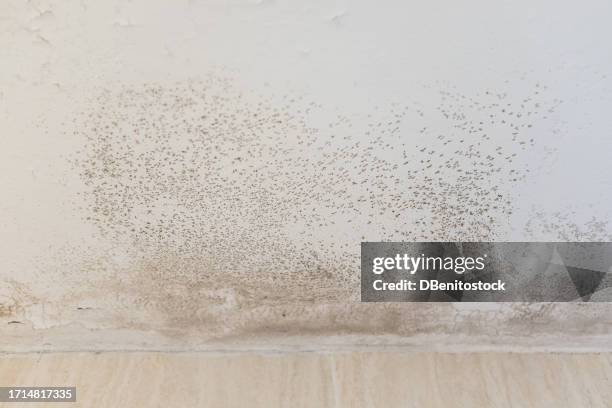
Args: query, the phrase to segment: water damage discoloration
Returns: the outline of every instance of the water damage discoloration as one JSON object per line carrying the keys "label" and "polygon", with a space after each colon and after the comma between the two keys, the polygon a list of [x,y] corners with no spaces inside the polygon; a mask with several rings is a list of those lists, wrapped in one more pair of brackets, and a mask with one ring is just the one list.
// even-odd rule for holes
{"label": "water damage discoloration", "polygon": [[2,289],[0,292],[0,319],[5,320],[9,323],[15,322],[23,317],[27,309],[33,305],[40,304],[40,299],[34,295],[27,285],[12,279],[5,279],[3,282]]}
{"label": "water damage discoloration", "polygon": [[101,297],[107,326],[159,331],[175,337],[198,331],[202,339],[301,334],[393,334],[408,336],[431,333],[494,334],[505,321],[512,328],[513,315],[550,323],[559,318],[554,307],[532,308],[457,309],[451,305],[359,305],[359,244],[360,240],[493,240],[501,237],[516,204],[511,190],[532,171],[520,157],[538,144],[533,130],[548,131],[550,116],[561,101],[546,99],[543,85],[521,86],[522,94],[485,90],[468,95],[450,86],[440,86],[432,102],[397,103],[362,114],[329,116],[332,109],[295,95],[265,97],[242,89],[227,77],[210,76],[204,79],[171,84],[149,84],[119,86],[101,91],[85,105],[74,123],[74,133],[87,142],[73,162],[85,185],[82,195],[87,222],[96,225],[102,236],[113,242],[112,256],[88,264],[105,265],[86,290],[89,297]]}

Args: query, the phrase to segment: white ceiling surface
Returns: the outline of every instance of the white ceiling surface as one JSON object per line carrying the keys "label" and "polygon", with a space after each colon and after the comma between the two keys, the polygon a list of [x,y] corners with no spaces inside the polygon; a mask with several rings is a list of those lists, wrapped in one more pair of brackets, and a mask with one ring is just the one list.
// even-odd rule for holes
{"label": "white ceiling surface", "polygon": [[[546,87],[548,99],[562,101],[544,128],[537,129],[538,147],[520,159],[541,164],[525,182],[511,187],[521,200],[504,236],[510,240],[530,239],[521,227],[533,212],[570,214],[578,225],[592,217],[609,220],[612,195],[612,117],[612,50],[610,46],[612,5],[608,0],[579,2],[553,1],[323,1],[115,1],[61,0],[55,1],[2,1],[0,5],[0,256],[0,272],[4,281],[26,282],[38,296],[52,300],[65,280],[79,279],[61,274],[72,247],[99,244],[94,227],[83,222],[75,192],[81,183],[67,159],[83,142],[67,131],[82,101],[102,87],[143,82],[167,83],[189,80],[217,72],[232,76],[244,88],[273,98],[291,90],[346,115],[366,115],[375,106],[434,103],[440,87],[451,87],[471,96],[489,89],[520,93],[536,84]],[[0,290],[0,300],[13,297],[14,286]]]}

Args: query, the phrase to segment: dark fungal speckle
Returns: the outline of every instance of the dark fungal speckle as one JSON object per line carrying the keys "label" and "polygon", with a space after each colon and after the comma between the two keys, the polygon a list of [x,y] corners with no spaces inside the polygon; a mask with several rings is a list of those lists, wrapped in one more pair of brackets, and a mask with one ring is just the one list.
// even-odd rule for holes
{"label": "dark fungal speckle", "polygon": [[[289,298],[294,305],[354,301],[358,298],[359,244],[360,240],[495,240],[500,225],[505,225],[515,206],[508,186],[523,181],[530,169],[519,162],[521,154],[535,144],[532,128],[559,102],[545,103],[535,89],[527,95],[513,96],[489,90],[467,95],[447,86],[438,93],[435,103],[392,104],[365,115],[338,114],[329,118],[329,109],[304,97],[292,95],[269,98],[239,89],[230,78],[210,76],[206,79],[172,84],[146,84],[118,87],[100,92],[84,109],[75,128],[87,142],[75,162],[84,183],[87,221],[96,225],[103,235],[127,247],[132,263],[126,281],[110,283],[136,305],[163,313],[167,325],[190,326],[217,321],[219,312],[246,314],[264,305],[280,317],[301,315],[281,308]],[[326,116],[325,124],[313,117]]]}

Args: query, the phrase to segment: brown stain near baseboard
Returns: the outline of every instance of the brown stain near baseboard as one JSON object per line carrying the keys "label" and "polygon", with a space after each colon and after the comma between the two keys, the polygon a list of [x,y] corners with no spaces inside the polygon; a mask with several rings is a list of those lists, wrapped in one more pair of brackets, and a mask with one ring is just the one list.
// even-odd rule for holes
{"label": "brown stain near baseboard", "polygon": [[0,317],[7,317],[12,316],[15,312],[15,308],[13,305],[1,304],[0,305]]}

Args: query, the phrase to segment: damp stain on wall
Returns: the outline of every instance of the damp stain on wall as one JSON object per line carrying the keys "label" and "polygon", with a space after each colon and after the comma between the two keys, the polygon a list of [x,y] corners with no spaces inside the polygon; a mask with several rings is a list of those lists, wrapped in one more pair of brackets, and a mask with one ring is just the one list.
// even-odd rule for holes
{"label": "damp stain on wall", "polygon": [[520,155],[537,145],[533,130],[544,125],[560,101],[547,99],[545,87],[535,82],[520,95],[486,89],[469,95],[445,84],[436,87],[434,102],[391,103],[362,114],[349,114],[294,93],[265,96],[243,89],[231,77],[211,75],[202,79],[166,84],[119,85],[96,92],[75,118],[72,131],[86,142],[72,161],[83,182],[84,221],[96,226],[101,236],[111,240],[127,261],[94,281],[92,285],[116,299],[115,319],[127,325],[176,331],[201,327],[223,336],[242,331],[299,331],[384,332],[421,330],[432,313],[454,313],[446,306],[397,318],[374,319],[362,310],[360,316],[342,310],[355,306],[359,295],[359,242],[363,240],[495,240],[515,208],[512,186],[529,176],[530,168],[520,161]]}

